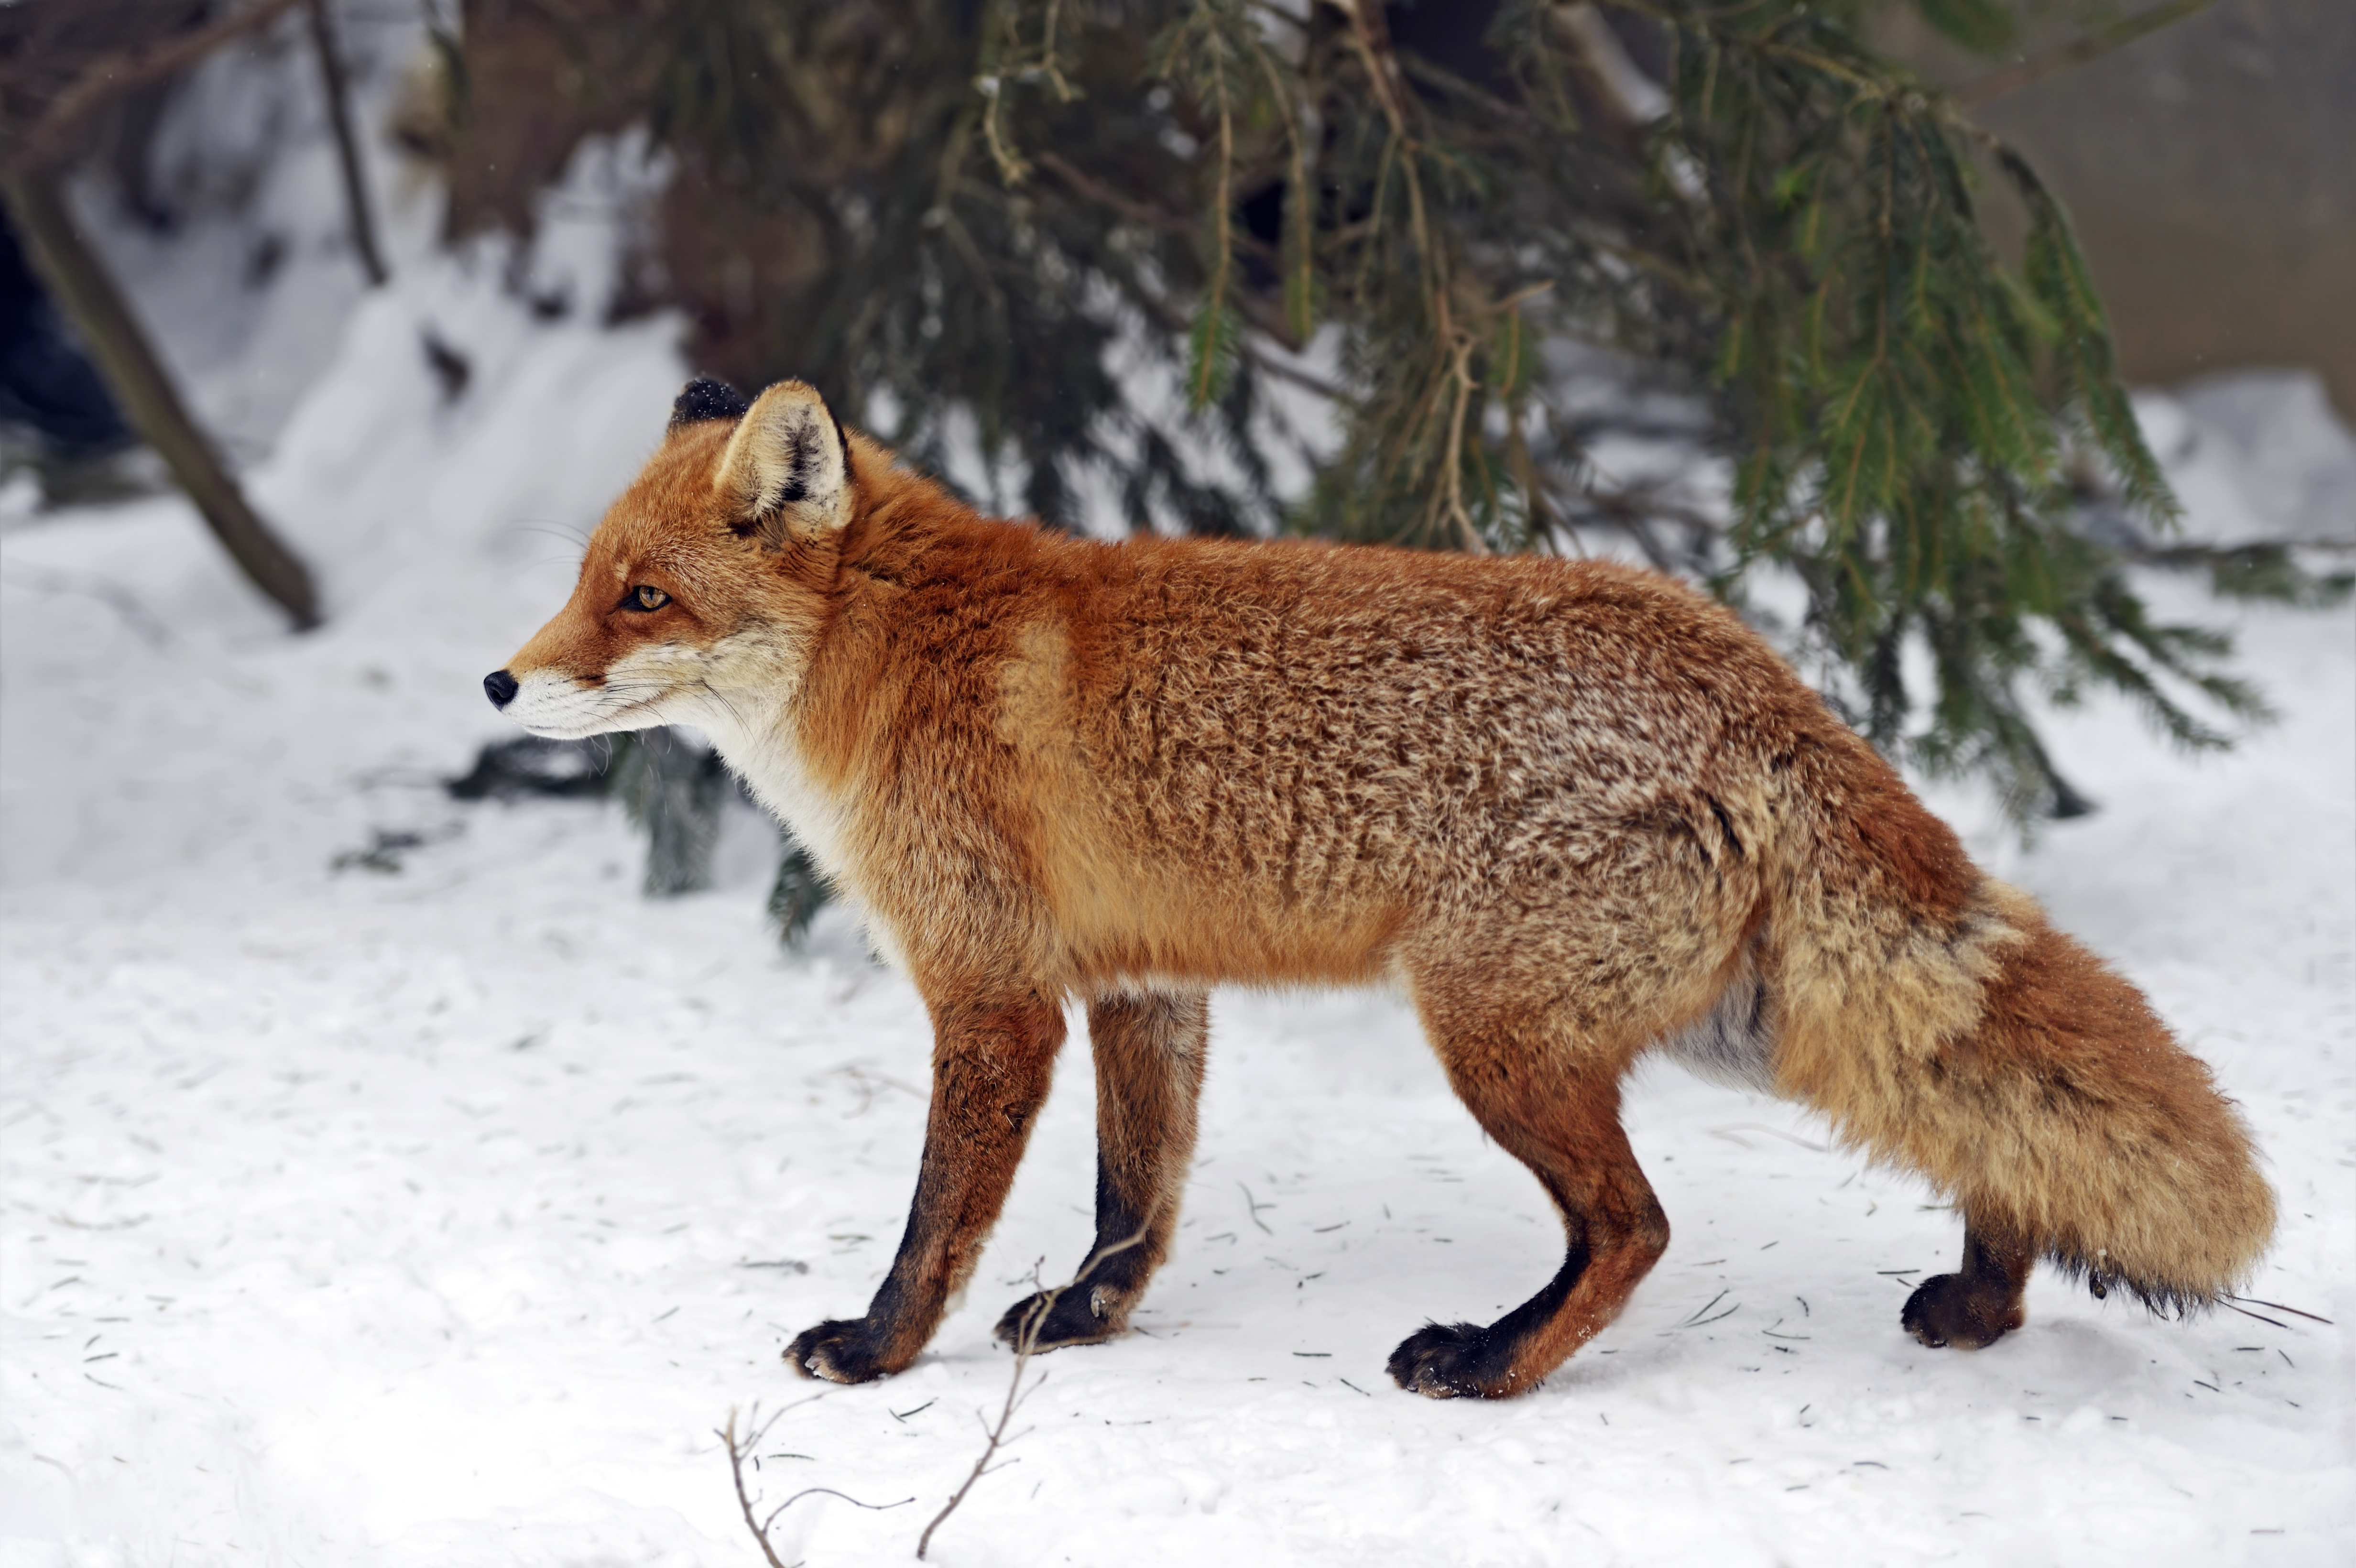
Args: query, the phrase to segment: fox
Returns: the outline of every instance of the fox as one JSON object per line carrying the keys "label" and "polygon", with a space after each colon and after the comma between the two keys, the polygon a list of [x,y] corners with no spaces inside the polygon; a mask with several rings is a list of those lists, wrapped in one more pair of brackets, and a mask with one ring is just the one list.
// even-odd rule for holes
{"label": "fox", "polygon": [[668,724],[696,726],[864,920],[870,942],[913,981],[932,1022],[931,1093],[916,1189],[896,1255],[863,1315],[811,1326],[784,1353],[800,1375],[858,1384],[909,1367],[972,1275],[1050,1085],[1070,1003],[1083,1008],[1097,1081],[1096,1247],[1075,1287],[1015,1302],[995,1332],[1046,1350],[1119,1337],[1170,1249],[1195,1141],[1212,987],[1393,987],[1408,999],[1450,1084],[1483,1132],[1537,1176],[1565,1232],[1560,1266],[1537,1294],[1491,1324],[1426,1322],[1387,1359],[1398,1388],[1440,1399],[1526,1393],[1614,1319],[1669,1244],[1669,1222],[1622,1127],[1622,1081],[1652,1055],[1810,1109],[1866,1158],[1919,1174],[1962,1215],[1961,1264],[1912,1290],[1900,1321],[1922,1346],[1983,1349],[2019,1328],[2035,1264],[2180,1315],[2237,1290],[2269,1245],[2275,1203],[2242,1117],[2134,986],[2051,923],[2031,897],[1984,874],[1892,767],[1737,615],[1684,583],[1612,562],[1277,541],[1134,538],[1114,543],[980,515],[791,380],[746,397],[701,379],[680,393],[659,446],[594,531],[570,599],[484,686],[492,703],[537,736],[573,739]]}

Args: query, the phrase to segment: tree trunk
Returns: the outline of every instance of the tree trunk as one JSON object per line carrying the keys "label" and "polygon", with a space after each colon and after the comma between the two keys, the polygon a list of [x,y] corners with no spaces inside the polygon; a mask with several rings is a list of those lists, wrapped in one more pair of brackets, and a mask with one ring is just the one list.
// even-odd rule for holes
{"label": "tree trunk", "polygon": [[336,47],[326,0],[308,0],[310,28],[322,72],[327,112],[337,145],[354,244],[371,287],[382,287],[390,273],[379,247],[357,139],[351,123],[346,75]]}
{"label": "tree trunk", "polygon": [[56,173],[47,167],[11,174],[0,186],[16,225],[57,302],[75,323],[134,427],[161,454],[215,535],[252,581],[289,613],[297,631],[320,624],[315,590],[305,566],[263,525],[184,407],[165,368],[119,288],[75,227]]}

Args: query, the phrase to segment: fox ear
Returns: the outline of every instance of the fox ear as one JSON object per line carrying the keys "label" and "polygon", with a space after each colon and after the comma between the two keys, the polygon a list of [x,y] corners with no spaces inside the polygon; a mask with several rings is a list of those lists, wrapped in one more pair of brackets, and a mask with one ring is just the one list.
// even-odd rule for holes
{"label": "fox ear", "polygon": [[666,433],[673,433],[687,425],[712,421],[736,421],[747,411],[748,404],[744,397],[727,382],[709,378],[701,378],[690,381],[674,401]]}
{"label": "fox ear", "polygon": [[781,549],[788,537],[815,542],[832,536],[850,523],[852,508],[847,443],[838,421],[814,389],[800,381],[771,385],[744,412],[721,457],[714,485],[730,501],[736,516],[731,528],[741,535],[758,535],[769,549]]}

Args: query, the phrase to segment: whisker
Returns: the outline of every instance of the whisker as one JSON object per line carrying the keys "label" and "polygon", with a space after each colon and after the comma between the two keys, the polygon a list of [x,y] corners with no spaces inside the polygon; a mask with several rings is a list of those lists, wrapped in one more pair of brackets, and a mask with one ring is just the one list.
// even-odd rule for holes
{"label": "whisker", "polygon": [[712,686],[708,679],[700,679],[698,685],[721,706],[725,709],[740,729],[749,730],[749,726],[744,720],[744,716],[731,699]]}
{"label": "whisker", "polygon": [[516,519],[509,525],[517,531],[546,534],[563,539],[585,549],[591,537],[576,526],[549,518]]}

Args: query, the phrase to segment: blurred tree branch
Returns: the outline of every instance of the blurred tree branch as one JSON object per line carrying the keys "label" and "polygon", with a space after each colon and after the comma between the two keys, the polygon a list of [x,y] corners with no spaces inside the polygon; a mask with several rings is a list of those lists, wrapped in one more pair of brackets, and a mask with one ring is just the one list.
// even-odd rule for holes
{"label": "blurred tree branch", "polygon": [[0,185],[9,213],[52,293],[78,326],[133,423],[164,458],[217,539],[249,579],[289,614],[296,630],[309,630],[320,622],[316,592],[305,567],[261,521],[189,414],[123,294],[99,258],[80,236],[56,174],[38,168],[10,175]]}
{"label": "blurred tree branch", "polygon": [[[113,98],[182,70],[218,46],[274,20],[299,0],[260,0],[215,21],[184,0],[51,0],[0,8],[0,129],[7,133],[0,162],[0,196],[50,293],[89,345],[113,394],[141,435],[159,453],[217,539],[252,583],[285,611],[298,631],[319,624],[317,597],[306,567],[263,523],[187,410],[125,295],[76,224],[59,171],[91,114]],[[128,36],[144,41],[126,49],[116,41]]]}
{"label": "blurred tree branch", "polygon": [[305,0],[311,36],[322,75],[327,116],[337,151],[339,166],[355,250],[371,287],[382,287],[391,277],[379,245],[358,140],[352,125],[346,74],[334,35],[327,0]]}
{"label": "blurred tree branch", "polygon": [[2167,0],[2148,10],[2126,16],[2067,42],[1969,81],[1954,90],[1958,103],[1969,108],[2027,88],[2050,78],[2078,68],[2207,8],[2214,0]]}
{"label": "blurred tree branch", "polygon": [[[220,18],[188,27],[187,19],[204,13],[187,0],[49,0],[0,7],[0,175],[10,176],[59,159],[70,152],[74,134],[92,112],[122,94],[177,73],[222,44],[270,23],[304,0],[258,0]],[[117,42],[125,37],[142,40],[126,48]]]}
{"label": "blurred tree branch", "polygon": [[[1872,43],[1874,18],[1897,5],[1984,57],[2014,48],[2019,19],[2010,0],[876,0],[853,7],[776,0],[475,0],[464,35],[471,117],[451,166],[456,222],[522,227],[579,138],[644,122],[676,167],[645,270],[644,303],[684,307],[699,367],[750,383],[799,375],[923,466],[980,474],[979,503],[1072,526],[1094,494],[1134,528],[1221,535],[1286,532],[1468,551],[1579,547],[1572,529],[1610,528],[1732,600],[1758,572],[1789,571],[1808,593],[1792,651],[1874,743],[1932,771],[1980,775],[2023,822],[2072,799],[2030,724],[2031,697],[2110,687],[2184,746],[2217,747],[2264,706],[2225,672],[2222,639],[2152,621],[2124,572],[2131,559],[2083,527],[2074,475],[2100,474],[2122,512],[2164,530],[2175,506],[2125,397],[2103,305],[2062,208],[2029,163]],[[1590,453],[1649,421],[1632,405],[1664,398],[1686,411],[1677,462],[1730,475],[1731,495],[1611,481]],[[1988,182],[2017,194],[2029,219],[2021,261],[2008,262],[1980,222]],[[1573,365],[1610,362],[1630,379],[1596,426]],[[1273,475],[1291,459],[1309,471],[1308,493],[1280,495]],[[2233,579],[2269,591],[2298,575],[2295,562]],[[1289,434],[1330,420],[1330,443]]]}

